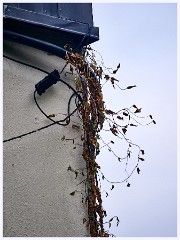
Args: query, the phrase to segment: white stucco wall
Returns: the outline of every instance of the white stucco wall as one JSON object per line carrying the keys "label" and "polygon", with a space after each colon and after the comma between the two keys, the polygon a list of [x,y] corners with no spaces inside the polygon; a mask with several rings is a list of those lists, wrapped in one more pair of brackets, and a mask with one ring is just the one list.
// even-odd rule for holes
{"label": "white stucco wall", "polygon": [[[84,179],[82,175],[75,179],[75,175],[71,172],[67,171],[69,165],[74,169],[86,167],[82,155],[82,146],[75,143],[83,144],[80,139],[82,131],[71,127],[75,122],[71,122],[68,126],[53,125],[53,126],[38,132],[3,144],[3,221],[4,237],[78,237],[89,236],[89,232],[83,223],[83,218],[87,218],[87,209],[82,203],[82,197],[79,192],[72,196],[69,194],[76,189],[84,190],[84,185],[75,186]],[[35,88],[35,84],[44,78],[46,74],[4,58],[3,73],[3,138],[4,140],[36,129],[51,123],[39,110],[35,104],[33,97],[33,93]],[[4,40],[4,54],[14,58],[41,68],[50,72],[56,69],[60,71],[64,65],[64,60],[33,48],[10,42]],[[50,88],[41,96],[37,96],[38,103],[47,114],[58,113],[66,113],[68,100],[73,92],[60,82]],[[73,86],[73,81],[69,74],[65,77],[63,73],[61,77]],[[77,123],[81,123],[76,113],[71,119]],[[76,137],[74,145],[72,141],[62,140],[63,136],[70,139]],[[57,120],[65,117],[59,114]],[[75,109],[75,105],[71,104],[71,110]]]}

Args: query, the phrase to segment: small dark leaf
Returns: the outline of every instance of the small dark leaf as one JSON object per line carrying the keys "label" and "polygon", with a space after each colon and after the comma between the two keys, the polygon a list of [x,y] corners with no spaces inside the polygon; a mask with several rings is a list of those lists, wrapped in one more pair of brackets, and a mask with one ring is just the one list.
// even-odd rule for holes
{"label": "small dark leaf", "polygon": [[127,187],[130,187],[131,184],[129,183],[128,182]]}
{"label": "small dark leaf", "polygon": [[69,166],[67,170],[67,171],[71,171],[72,169],[70,165]]}
{"label": "small dark leaf", "polygon": [[103,210],[105,218],[107,215],[107,214],[105,210]]}
{"label": "small dark leaf", "polygon": [[57,116],[55,114],[51,114],[47,116],[51,118]]}
{"label": "small dark leaf", "polygon": [[113,74],[117,74],[115,73],[119,70],[117,69],[115,70],[113,70]]}
{"label": "small dark leaf", "polygon": [[138,126],[134,124],[130,124],[130,126],[132,126],[136,127]]}
{"label": "small dark leaf", "polygon": [[117,67],[118,70],[120,67],[120,62]]}
{"label": "small dark leaf", "polygon": [[153,120],[153,123],[156,124],[155,120]]}
{"label": "small dark leaf", "polygon": [[111,141],[112,144],[114,144],[114,141]]}
{"label": "small dark leaf", "polygon": [[96,152],[96,156],[99,155],[100,151],[97,147]]}
{"label": "small dark leaf", "polygon": [[150,115],[149,116],[152,120],[152,115]]}
{"label": "small dark leaf", "polygon": [[64,135],[61,139],[63,142],[65,140],[65,136]]}
{"label": "small dark leaf", "polygon": [[103,181],[105,178],[103,174],[102,177]]}
{"label": "small dark leaf", "polygon": [[106,197],[108,197],[108,193],[106,191]]}
{"label": "small dark leaf", "polygon": [[118,133],[117,128],[114,124],[110,129],[111,133],[112,132],[116,137]]}
{"label": "small dark leaf", "polygon": [[109,81],[110,77],[109,75],[105,75],[104,77],[107,81],[108,79]]}
{"label": "small dark leaf", "polygon": [[105,113],[109,115],[109,114],[114,115],[112,114],[116,113],[111,110],[105,109]]}
{"label": "small dark leaf", "polygon": [[111,190],[115,189],[114,188],[114,185],[112,185]]}
{"label": "small dark leaf", "polygon": [[100,135],[98,134],[96,134],[96,138],[99,139],[100,139]]}
{"label": "small dark leaf", "polygon": [[139,174],[140,173],[140,169],[138,167],[137,169],[137,173]]}
{"label": "small dark leaf", "polygon": [[136,85],[132,85],[134,86],[128,86],[127,89],[130,89],[136,87]]}
{"label": "small dark leaf", "polygon": [[139,108],[138,110],[138,107],[134,113],[140,113],[142,108]]}
{"label": "small dark leaf", "polygon": [[116,117],[120,120],[123,120],[123,117],[118,116]]}
{"label": "small dark leaf", "polygon": [[78,174],[77,170],[76,172],[75,170],[76,179],[78,175]]}
{"label": "small dark leaf", "polygon": [[132,106],[135,108],[137,108],[137,106],[135,105]]}
{"label": "small dark leaf", "polygon": [[118,81],[120,80],[115,79],[117,78],[111,77],[111,82],[114,83],[114,81],[120,82]]}
{"label": "small dark leaf", "polygon": [[140,158],[139,156],[139,160],[144,161],[144,158]]}
{"label": "small dark leaf", "polygon": [[69,194],[73,196],[75,195],[75,191],[74,191]]}
{"label": "small dark leaf", "polygon": [[143,156],[145,154],[144,150],[140,150]]}
{"label": "small dark leaf", "polygon": [[117,218],[117,225],[116,226],[118,227],[120,221],[118,217]]}
{"label": "small dark leaf", "polygon": [[122,128],[123,133],[126,134],[127,130],[126,128]]}
{"label": "small dark leaf", "polygon": [[128,116],[128,113],[124,112],[123,113],[124,116]]}

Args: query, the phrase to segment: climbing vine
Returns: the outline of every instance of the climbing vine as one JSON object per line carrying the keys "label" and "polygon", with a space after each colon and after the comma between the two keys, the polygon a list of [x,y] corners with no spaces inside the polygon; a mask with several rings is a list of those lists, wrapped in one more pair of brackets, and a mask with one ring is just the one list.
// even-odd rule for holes
{"label": "climbing vine", "polygon": [[[114,184],[125,182],[127,182],[127,187],[130,187],[128,180],[136,169],[138,175],[140,172],[139,162],[144,160],[144,150],[127,138],[126,133],[129,128],[143,125],[141,121],[143,117],[138,116],[141,112],[141,108],[137,107],[135,104],[128,108],[122,109],[116,112],[106,108],[103,98],[102,87],[109,82],[113,88],[118,88],[122,90],[128,90],[136,87],[136,85],[127,86],[125,89],[118,85],[119,80],[114,77],[120,68],[120,64],[117,65],[116,69],[110,69],[105,67],[102,57],[100,56],[101,60],[97,62],[96,57],[97,52],[96,52],[89,46],[85,49],[83,54],[74,53],[70,47],[71,52],[71,53],[66,52],[66,63],[70,66],[69,71],[74,77],[77,91],[81,94],[82,100],[78,110],[82,121],[82,129],[83,133],[81,139],[83,143],[83,151],[82,155],[86,165],[86,177],[84,181],[82,181],[86,186],[86,191],[85,196],[83,195],[88,206],[88,219],[83,219],[83,223],[89,227],[91,237],[108,237],[113,235],[108,233],[103,226],[107,223],[111,226],[111,222],[115,219],[118,227],[119,219],[116,215],[107,222],[103,221],[107,214],[102,204],[102,200],[99,175],[101,174],[102,180],[106,180],[113,185],[111,185],[111,191],[114,187]],[[127,174],[126,178],[118,182],[113,182],[108,180],[101,170],[101,168],[97,163],[96,158],[102,147],[107,147],[110,152],[117,158],[119,162],[126,161],[126,166],[125,170]],[[120,157],[115,153],[111,147],[111,145],[115,142],[111,140],[107,144],[100,135],[100,131],[104,128],[105,121],[108,127],[105,131],[109,131],[120,140],[126,141],[128,145],[126,156]],[[134,168],[129,173],[127,170],[128,161],[131,156],[132,150],[132,145],[138,148],[137,162]],[[75,173],[77,179],[79,172],[84,176],[84,170],[73,169],[70,165],[67,170]],[[156,124],[156,123],[151,114],[145,118],[149,121],[145,125],[152,123]],[[73,195],[78,191],[76,190],[70,194]],[[100,146],[100,141],[105,145]],[[65,48],[69,48],[66,44]],[[105,196],[108,196],[107,191]]]}
{"label": "climbing vine", "polygon": [[[107,108],[103,99],[103,94],[102,89],[104,85],[110,83],[114,89],[129,90],[136,87],[136,85],[132,85],[122,88],[119,84],[119,80],[115,77],[120,68],[120,64],[114,69],[106,68],[104,64],[103,59],[100,54],[100,60],[97,60],[96,56],[98,53],[88,46],[84,49],[82,54],[74,53],[70,47],[65,45],[65,49],[69,48],[65,55],[66,64],[60,73],[56,70],[50,73],[46,71],[26,63],[11,58],[7,56],[3,56],[8,59],[35,69],[49,75],[35,85],[34,100],[39,109],[52,123],[38,129],[7,139],[3,140],[4,143],[18,139],[38,132],[55,124],[66,126],[70,123],[70,117],[78,110],[79,117],[82,121],[82,134],[81,138],[83,150],[82,155],[86,165],[85,169],[74,169],[70,166],[66,169],[74,174],[76,179],[80,174],[85,178],[78,184],[85,183],[85,193],[76,189],[69,195],[74,196],[78,191],[82,196],[82,202],[88,205],[88,219],[84,218],[83,222],[90,230],[91,237],[104,237],[115,236],[105,231],[105,224],[109,224],[109,229],[113,220],[115,220],[118,227],[120,221],[118,216],[113,216],[107,221],[104,220],[107,215],[106,211],[103,207],[102,198],[101,184],[101,180],[105,180],[111,184],[111,190],[113,190],[116,184],[120,184],[126,181],[127,187],[131,186],[129,179],[135,171],[140,174],[140,162],[144,162],[144,156],[145,152],[140,146],[128,139],[126,134],[129,129],[138,127],[140,125],[157,124],[151,115],[144,117],[141,116],[142,109],[134,104],[128,108],[124,108],[117,111],[112,110]],[[56,114],[47,115],[40,107],[36,99],[36,93],[41,95],[51,86],[58,81],[63,83],[73,92],[68,102],[68,107],[66,117],[58,121],[53,120]],[[100,153],[101,149],[105,147],[117,158],[119,163],[125,163],[125,169],[126,177],[118,181],[111,181],[105,176],[97,162],[97,157]],[[111,146],[115,144],[114,140],[110,139],[108,143],[104,141],[100,132],[103,130],[112,133],[113,138],[120,140],[126,141],[127,147],[125,156],[120,156],[115,152]],[[60,78],[60,74],[65,70],[69,65],[69,73],[73,75],[76,89]],[[138,149],[134,167],[129,170],[128,167],[134,147]],[[73,97],[76,97],[76,108],[70,114],[70,105]],[[64,136],[60,139],[63,141],[72,141],[75,145],[75,138],[67,138]],[[71,126],[76,129],[80,129],[80,126],[75,123]],[[106,197],[108,196],[108,192],[105,191]]]}

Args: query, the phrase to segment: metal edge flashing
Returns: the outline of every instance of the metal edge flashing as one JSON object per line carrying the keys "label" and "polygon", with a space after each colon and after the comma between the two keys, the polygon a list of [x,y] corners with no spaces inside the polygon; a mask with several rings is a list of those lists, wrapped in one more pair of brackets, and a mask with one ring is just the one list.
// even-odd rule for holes
{"label": "metal edge flashing", "polygon": [[[3,25],[3,29],[8,31],[22,35],[27,38],[33,38],[43,42],[47,41],[49,45],[50,44],[56,45],[63,48],[65,44],[70,44],[74,51],[80,52],[82,47],[86,45],[94,42],[99,40],[99,28],[93,26],[93,22],[89,23],[85,23],[81,21],[66,18],[62,17],[52,16],[15,7],[4,5]],[[3,36],[6,38],[7,34],[6,31]]]}

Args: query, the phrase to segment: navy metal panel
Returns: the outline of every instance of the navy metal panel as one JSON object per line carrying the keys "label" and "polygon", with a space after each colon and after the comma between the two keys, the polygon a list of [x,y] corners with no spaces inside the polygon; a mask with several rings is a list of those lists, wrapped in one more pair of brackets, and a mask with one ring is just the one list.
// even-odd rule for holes
{"label": "navy metal panel", "polygon": [[92,8],[92,3],[4,3],[4,29],[17,32],[19,34],[23,34],[30,37],[37,38],[41,40],[47,39],[48,42],[63,47],[63,44],[69,44],[76,50],[78,50],[88,43],[91,43],[95,41],[99,40],[99,28],[94,27],[93,23]]}
{"label": "navy metal panel", "polygon": [[[28,3],[18,3],[16,7],[20,9],[21,9],[34,12],[41,14],[44,14],[52,16],[58,17],[58,4],[56,3],[50,3],[52,4],[46,3],[34,3],[36,4]],[[11,2],[9,5],[8,3],[8,6],[12,6]]]}
{"label": "navy metal panel", "polygon": [[81,3],[50,3],[52,4],[46,3],[34,3],[36,4],[28,3],[19,3],[13,4],[15,3],[9,3],[8,6],[17,7],[15,8],[23,9],[28,11],[32,11],[37,13],[51,15],[49,16],[62,17],[60,16],[64,17],[87,23],[93,25],[92,8],[92,4],[90,3],[83,4]]}
{"label": "navy metal panel", "polygon": [[89,24],[93,26],[92,6],[92,4],[86,3],[87,4],[77,3],[71,3],[70,6],[71,4],[70,8],[68,3],[61,3],[59,4],[58,5],[58,10],[59,16],[65,17],[79,21]]}
{"label": "navy metal panel", "polygon": [[[30,11],[39,13],[43,13],[42,10],[42,4],[40,3],[33,4],[31,3],[19,3],[18,6],[19,9],[22,9]],[[8,5],[11,6],[11,4]]]}

